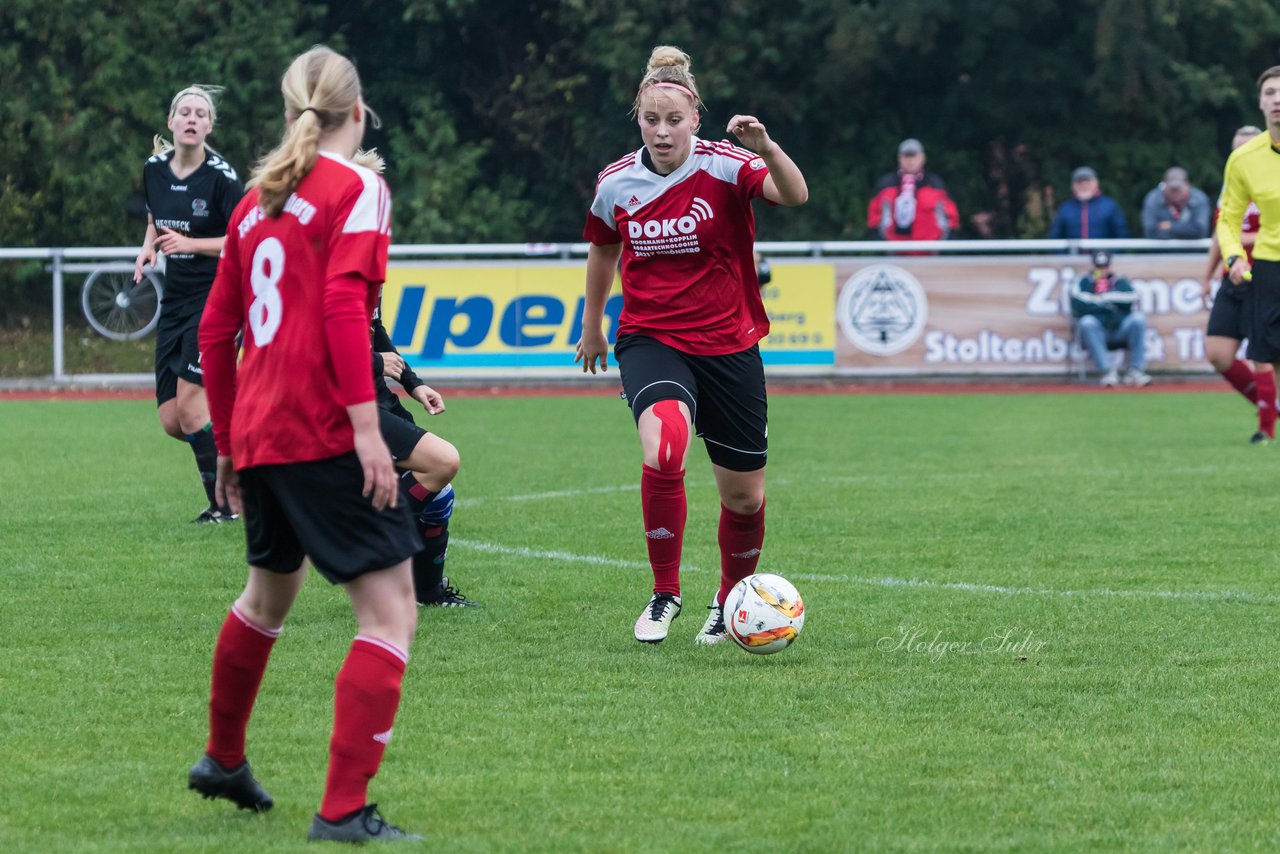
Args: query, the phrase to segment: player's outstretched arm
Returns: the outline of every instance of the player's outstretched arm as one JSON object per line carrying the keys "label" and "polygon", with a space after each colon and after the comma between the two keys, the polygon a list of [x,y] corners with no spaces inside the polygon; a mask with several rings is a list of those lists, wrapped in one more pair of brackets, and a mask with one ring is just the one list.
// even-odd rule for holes
{"label": "player's outstretched arm", "polygon": [[216,460],[215,499],[219,507],[229,507],[233,513],[238,515],[243,514],[243,502],[237,472],[231,457],[219,455]]}
{"label": "player's outstretched arm", "polygon": [[575,363],[581,361],[583,372],[597,373],[597,362],[601,371],[608,371],[608,343],[602,327],[605,304],[612,286],[614,275],[623,246],[619,243],[608,245],[591,244],[588,251],[586,279],[586,292],[583,311],[582,336],[577,345]]}
{"label": "player's outstretched arm", "polygon": [[155,244],[157,233],[153,218],[148,213],[148,225],[142,246],[135,260],[134,282],[138,283],[142,279],[144,267],[154,267],[157,257]]}
{"label": "player's outstretched arm", "polygon": [[429,386],[422,384],[412,389],[411,396],[418,401],[429,415],[436,415],[445,411],[446,407],[442,395]]}
{"label": "player's outstretched arm", "polygon": [[799,206],[808,200],[807,184],[800,170],[787,154],[770,138],[764,125],[756,117],[748,115],[735,115],[728,122],[727,131],[734,134],[743,146],[757,152],[770,170],[763,184],[763,195],[769,201],[786,206]]}
{"label": "player's outstretched arm", "polygon": [[354,448],[362,468],[364,476],[363,495],[369,498],[376,509],[380,510],[397,505],[398,487],[398,476],[388,448],[381,434],[376,403],[371,401],[347,406],[347,410],[354,432]]}

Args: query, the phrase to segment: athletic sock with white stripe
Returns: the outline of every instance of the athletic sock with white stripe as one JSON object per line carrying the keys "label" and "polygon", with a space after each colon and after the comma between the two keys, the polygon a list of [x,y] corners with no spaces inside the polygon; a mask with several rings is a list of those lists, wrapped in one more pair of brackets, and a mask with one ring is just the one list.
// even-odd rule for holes
{"label": "athletic sock with white stripe", "polygon": [[392,727],[401,696],[401,685],[408,657],[407,652],[385,641],[361,635],[355,638],[346,659],[335,680],[335,713],[325,791],[319,815],[327,821],[335,822],[366,806],[368,784],[376,773],[392,733]]}
{"label": "athletic sock with white stripe", "polygon": [[245,732],[270,654],[280,630],[258,626],[243,615],[234,605],[226,618],[218,637],[214,653],[210,702],[210,730],[206,753],[228,769],[236,768],[245,761]]}

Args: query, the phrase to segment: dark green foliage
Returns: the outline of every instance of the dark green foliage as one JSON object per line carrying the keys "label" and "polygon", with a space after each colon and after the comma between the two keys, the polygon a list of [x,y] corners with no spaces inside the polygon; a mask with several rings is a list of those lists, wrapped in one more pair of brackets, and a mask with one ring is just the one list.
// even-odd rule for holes
{"label": "dark green foliage", "polygon": [[960,0],[905,0],[897,3],[740,0],[712,5],[670,0],[639,6],[517,0],[366,0],[330,5],[294,0],[263,4],[177,0],[165,3],[8,0],[0,18],[0,245],[121,245],[139,240],[142,220],[125,212],[173,91],[194,81],[227,85],[212,143],[244,173],[280,134],[279,76],[291,55],[320,40],[357,57],[371,102],[386,124],[368,140],[386,154],[397,205],[398,242],[576,240],[598,169],[640,144],[628,110],[649,49],[656,43],[676,43],[691,53],[707,107],[701,135],[718,139],[733,112],[756,113],[804,169],[812,188],[811,204],[787,215],[761,217],[763,239],[834,239],[864,236],[867,198],[878,175],[893,169],[895,144],[906,135],[920,137],[959,205],[967,235],[974,212],[990,211],[997,236],[1041,236],[1073,166],[1092,164],[1135,225],[1141,198],[1169,164],[1183,164],[1200,187],[1214,193],[1232,129],[1259,120],[1252,81],[1259,70],[1279,61],[1280,10],[1267,0],[1218,3],[1171,0],[1034,0],[1012,5]]}

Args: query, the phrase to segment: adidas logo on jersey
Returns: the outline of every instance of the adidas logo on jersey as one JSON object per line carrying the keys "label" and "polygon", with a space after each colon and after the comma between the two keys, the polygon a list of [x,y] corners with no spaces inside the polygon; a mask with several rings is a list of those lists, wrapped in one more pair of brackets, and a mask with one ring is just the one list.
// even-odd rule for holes
{"label": "adidas logo on jersey", "polygon": [[633,194],[628,201],[627,204],[628,207],[632,207],[636,206],[640,204],[640,200]]}
{"label": "adidas logo on jersey", "polygon": [[652,238],[691,234],[696,230],[697,224],[714,218],[714,212],[710,204],[700,197],[696,197],[692,200],[690,213],[682,217],[640,221],[628,221],[629,236],[633,238],[645,237]]}

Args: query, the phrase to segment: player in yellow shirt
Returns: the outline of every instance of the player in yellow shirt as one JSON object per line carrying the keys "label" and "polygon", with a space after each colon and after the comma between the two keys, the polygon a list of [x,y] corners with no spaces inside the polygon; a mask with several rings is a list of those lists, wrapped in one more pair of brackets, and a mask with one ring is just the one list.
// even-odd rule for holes
{"label": "player in yellow shirt", "polygon": [[[1272,66],[1258,78],[1259,106],[1265,118],[1267,131],[1256,136],[1232,152],[1225,168],[1221,212],[1215,229],[1230,281],[1236,286],[1251,280],[1247,298],[1250,331],[1247,355],[1251,360],[1275,364],[1280,362],[1280,66]],[[1253,248],[1253,263],[1249,262],[1241,240],[1243,216],[1251,200],[1259,209],[1260,229]]]}

